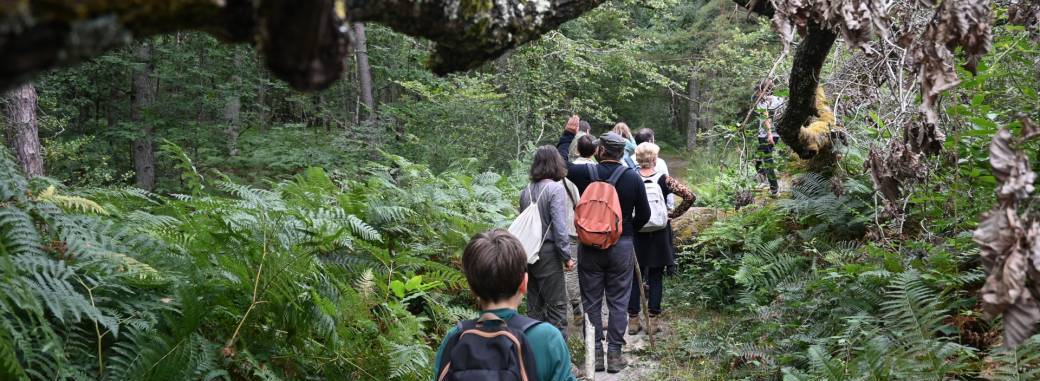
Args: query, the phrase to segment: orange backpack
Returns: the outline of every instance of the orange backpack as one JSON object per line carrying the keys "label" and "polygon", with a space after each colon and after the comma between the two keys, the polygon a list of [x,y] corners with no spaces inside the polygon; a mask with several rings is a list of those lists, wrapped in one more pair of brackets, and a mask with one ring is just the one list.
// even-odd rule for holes
{"label": "orange backpack", "polygon": [[587,168],[592,182],[582,194],[580,200],[575,209],[575,225],[579,241],[583,244],[601,249],[611,248],[619,240],[622,233],[623,220],[618,196],[615,188],[615,184],[627,168],[620,165],[605,182],[599,178],[597,164],[587,164]]}

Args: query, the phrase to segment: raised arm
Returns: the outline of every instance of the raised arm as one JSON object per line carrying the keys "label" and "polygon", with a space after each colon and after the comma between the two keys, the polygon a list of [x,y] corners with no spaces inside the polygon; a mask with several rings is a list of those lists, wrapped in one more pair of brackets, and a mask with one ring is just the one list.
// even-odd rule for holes
{"label": "raised arm", "polygon": [[572,115],[568,120],[564,131],[557,144],[557,149],[564,161],[570,164],[569,153],[570,146],[576,135],[580,121],[579,115]]}

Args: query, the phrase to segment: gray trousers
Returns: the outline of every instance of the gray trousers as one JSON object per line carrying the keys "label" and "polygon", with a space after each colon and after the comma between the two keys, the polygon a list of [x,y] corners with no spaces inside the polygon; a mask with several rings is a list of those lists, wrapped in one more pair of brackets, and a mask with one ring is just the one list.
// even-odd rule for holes
{"label": "gray trousers", "polygon": [[556,252],[555,242],[548,241],[542,244],[539,254],[539,260],[533,264],[528,265],[528,274],[527,315],[532,318],[546,322],[555,326],[562,332],[566,332],[567,322],[566,315],[567,305],[563,266],[560,256]]}
{"label": "gray trousers", "polygon": [[584,310],[595,329],[596,337],[596,350],[602,351],[604,337],[602,325],[602,304],[605,296],[608,309],[608,327],[607,337],[608,351],[620,351],[625,343],[624,336],[627,329],[628,320],[627,309],[631,292],[635,254],[631,236],[623,236],[614,246],[605,251],[583,246],[579,249],[578,271]]}
{"label": "gray trousers", "polygon": [[[569,305],[570,313],[576,316],[580,314],[580,307],[581,299],[580,288],[577,268],[573,271],[567,272],[564,273],[565,283]],[[571,257],[578,260],[578,242],[576,237],[571,237]]]}

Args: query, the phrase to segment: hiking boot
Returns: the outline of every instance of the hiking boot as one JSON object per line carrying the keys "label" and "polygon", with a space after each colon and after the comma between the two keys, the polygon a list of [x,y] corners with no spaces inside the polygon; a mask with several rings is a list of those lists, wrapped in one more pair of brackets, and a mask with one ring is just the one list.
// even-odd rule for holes
{"label": "hiking boot", "polygon": [[639,333],[642,329],[640,322],[639,316],[630,316],[628,322],[628,335],[635,335]]}
{"label": "hiking boot", "polygon": [[661,333],[663,331],[662,326],[662,322],[659,317],[655,315],[651,315],[649,318],[649,324],[647,330],[650,331],[652,330],[652,333],[655,334]]}
{"label": "hiking boot", "polygon": [[595,350],[596,357],[595,362],[595,372],[601,372],[606,369],[605,360],[604,354],[602,350]]}
{"label": "hiking boot", "polygon": [[622,355],[622,351],[609,351],[607,355],[607,373],[617,373],[624,369],[627,365]]}

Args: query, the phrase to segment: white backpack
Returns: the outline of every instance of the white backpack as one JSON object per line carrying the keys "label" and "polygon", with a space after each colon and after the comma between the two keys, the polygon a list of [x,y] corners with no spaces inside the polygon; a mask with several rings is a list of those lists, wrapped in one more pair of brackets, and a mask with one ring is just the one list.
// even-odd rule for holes
{"label": "white backpack", "polygon": [[640,232],[651,232],[663,229],[667,226],[668,220],[668,209],[666,201],[659,183],[659,181],[663,173],[656,173],[648,177],[642,175],[651,212],[650,220],[640,229]]}
{"label": "white backpack", "polygon": [[[530,204],[522,212],[513,222],[507,230],[520,241],[527,255],[527,260],[528,264],[533,264],[539,260],[539,252],[545,239],[542,228],[542,220],[538,206],[538,199],[529,197]],[[532,183],[527,189],[529,196],[531,195]],[[538,193],[540,198],[548,184]]]}

